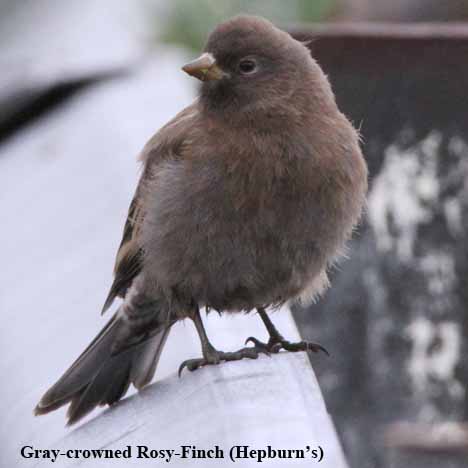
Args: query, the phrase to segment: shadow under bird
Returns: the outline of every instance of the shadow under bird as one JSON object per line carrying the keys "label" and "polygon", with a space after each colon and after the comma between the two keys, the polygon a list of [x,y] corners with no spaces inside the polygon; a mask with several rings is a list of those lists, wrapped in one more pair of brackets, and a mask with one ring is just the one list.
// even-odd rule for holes
{"label": "shadow under bird", "polygon": [[[337,107],[329,82],[305,45],[260,17],[238,16],[219,25],[211,34],[201,57],[183,67],[184,71],[202,81],[199,97],[152,137],[142,151],[143,172],[130,207],[115,265],[114,280],[103,309],[107,310],[116,297],[124,301],[104,328],[60,379],[46,392],[35,409],[35,414],[44,414],[69,403],[68,423],[75,423],[98,405],[113,404],[125,394],[131,382],[138,390],[150,382],[172,325],[186,318],[193,320],[201,341],[202,357],[183,362],[179,370],[245,358],[256,358],[261,353],[323,349],[320,345],[305,342],[291,343],[284,339],[267,316],[265,309],[294,301],[308,301],[328,288],[327,270],[340,255],[361,215],[367,188],[367,168],[360,149],[358,133]],[[247,340],[253,344],[233,353],[215,350],[207,337],[199,312],[200,307],[231,313],[257,311],[271,337],[266,344],[252,337]]]}

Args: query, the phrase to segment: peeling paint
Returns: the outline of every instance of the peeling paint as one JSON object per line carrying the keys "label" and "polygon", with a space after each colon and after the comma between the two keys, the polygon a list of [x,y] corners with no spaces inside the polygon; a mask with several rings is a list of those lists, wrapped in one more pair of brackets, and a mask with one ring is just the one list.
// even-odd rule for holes
{"label": "peeling paint", "polygon": [[370,222],[375,234],[379,251],[386,252],[395,250],[400,260],[408,263],[414,256],[413,247],[419,225],[429,223],[433,218],[433,206],[437,204],[440,191],[440,187],[437,170],[439,149],[442,141],[442,135],[438,131],[433,131],[423,140],[408,148],[403,148],[398,144],[391,145],[386,149],[382,171],[375,179],[368,198],[369,216]]}
{"label": "peeling paint", "polygon": [[461,332],[459,324],[449,321],[434,323],[423,317],[419,317],[408,326],[406,332],[412,343],[412,350],[407,369],[411,379],[414,391],[419,392],[426,392],[430,380],[435,379],[446,384],[449,392],[455,398],[463,398],[465,393],[464,389],[455,377],[455,369],[460,359],[461,343]]}
{"label": "peeling paint", "polygon": [[446,252],[438,251],[432,251],[419,260],[419,266],[420,269],[427,281],[429,291],[433,296],[437,295],[441,295],[445,296],[453,293],[457,282],[457,278],[455,270],[455,261],[452,255]]}
{"label": "peeling paint", "polygon": [[462,208],[459,199],[455,198],[448,198],[444,203],[444,213],[449,231],[452,236],[456,237],[463,233],[462,214]]}
{"label": "peeling paint", "polygon": [[450,138],[450,139],[448,147],[450,153],[457,156],[466,157],[468,156],[468,143],[462,138],[458,136],[454,136]]}

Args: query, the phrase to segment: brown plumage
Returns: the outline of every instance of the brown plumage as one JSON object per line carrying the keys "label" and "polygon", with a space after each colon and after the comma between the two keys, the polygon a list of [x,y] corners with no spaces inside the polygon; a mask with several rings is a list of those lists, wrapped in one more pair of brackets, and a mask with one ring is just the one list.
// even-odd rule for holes
{"label": "brown plumage", "polygon": [[[142,153],[143,173],[130,208],[115,266],[115,277],[103,310],[107,309],[117,296],[125,299],[104,329],[60,380],[43,396],[35,411],[41,415],[71,401],[68,422],[73,423],[99,405],[113,403],[123,396],[131,382],[139,389],[150,381],[172,324],[184,318],[192,318],[201,339],[203,358],[186,361],[181,365],[190,369],[227,360],[257,357],[260,352],[318,350],[323,348],[312,343],[289,343],[276,330],[264,311],[266,307],[317,296],[328,286],[327,270],[340,254],[361,214],[367,187],[367,169],[360,150],[357,132],[338,109],[327,79],[305,46],[260,17],[239,16],[218,26],[210,36],[203,56],[184,67],[185,71],[203,81],[200,97],[165,126],[148,142]],[[249,338],[254,345],[230,354],[215,350],[207,338],[199,313],[199,306],[229,312],[257,310],[270,335],[268,344]]]}

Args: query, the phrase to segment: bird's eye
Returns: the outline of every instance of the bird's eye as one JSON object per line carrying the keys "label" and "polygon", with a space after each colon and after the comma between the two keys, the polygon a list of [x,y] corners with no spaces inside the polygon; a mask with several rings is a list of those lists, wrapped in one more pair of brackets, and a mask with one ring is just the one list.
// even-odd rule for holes
{"label": "bird's eye", "polygon": [[239,66],[239,71],[243,74],[251,74],[257,71],[257,64],[255,60],[251,59],[244,59],[239,62],[238,68]]}

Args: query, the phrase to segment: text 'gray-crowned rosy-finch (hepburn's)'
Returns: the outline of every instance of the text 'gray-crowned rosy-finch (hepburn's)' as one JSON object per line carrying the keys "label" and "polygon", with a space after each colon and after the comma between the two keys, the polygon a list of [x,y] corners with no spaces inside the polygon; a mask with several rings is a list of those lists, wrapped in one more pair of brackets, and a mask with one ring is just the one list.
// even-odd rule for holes
{"label": "text 'gray-crowned rosy-finch (hepburn's)'", "polygon": [[[352,125],[338,109],[328,80],[305,46],[264,19],[250,16],[238,16],[219,25],[211,34],[201,57],[183,67],[183,71],[203,81],[199,98],[155,134],[142,151],[143,172],[130,208],[116,262],[114,281],[104,307],[108,308],[116,297],[123,297],[123,303],[101,332],[37,405],[35,414],[43,414],[69,403],[68,422],[73,424],[98,405],[115,403],[124,395],[132,382],[139,389],[151,380],[171,326],[187,317],[193,320],[201,341],[203,358],[186,360],[181,366],[192,370],[204,365],[245,358],[256,358],[260,352],[319,350],[321,346],[311,343],[290,343],[283,338],[266,315],[265,308],[318,295],[328,286],[327,269],[338,257],[361,215],[367,188],[367,168],[359,147],[359,137]],[[271,337],[267,344],[250,337],[252,345],[235,352],[220,352],[210,344],[199,314],[200,306],[228,312],[257,310]]]}

